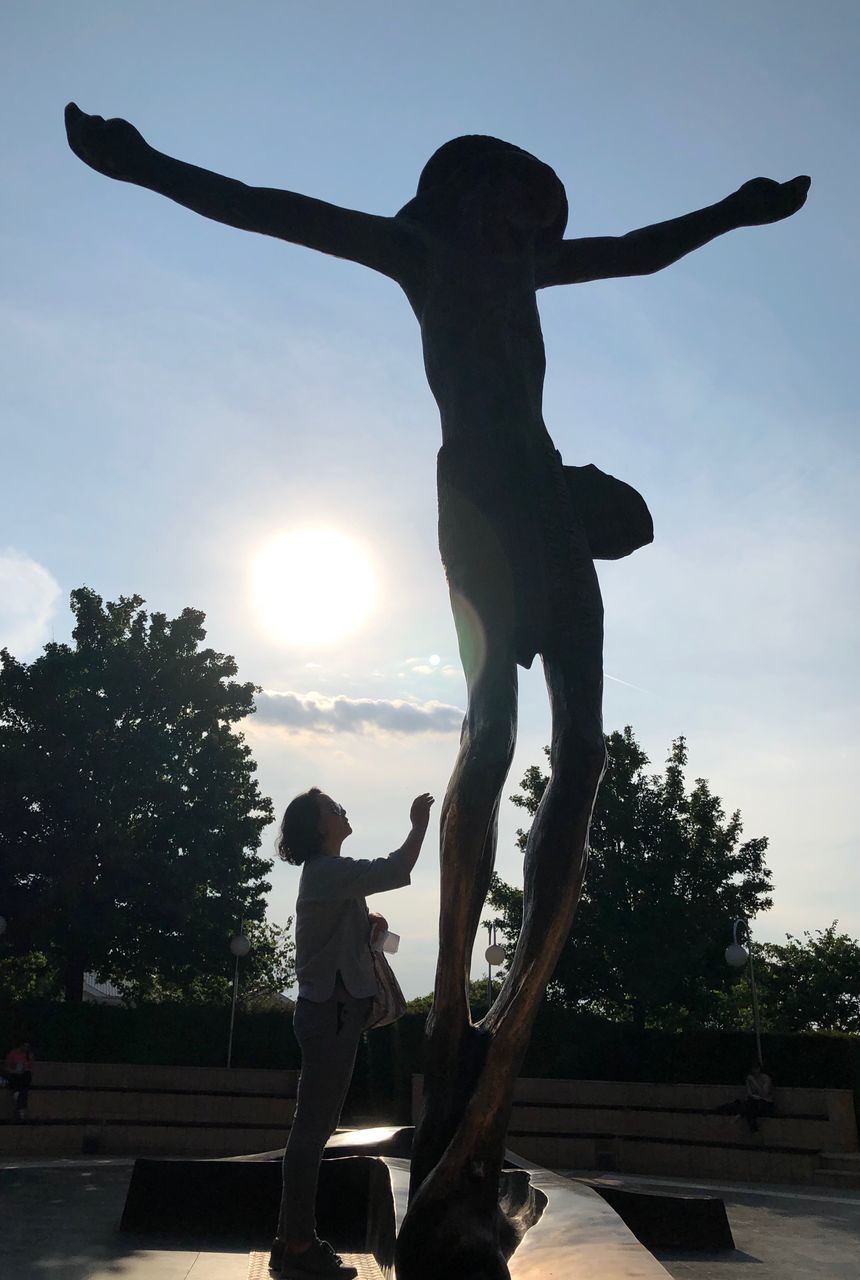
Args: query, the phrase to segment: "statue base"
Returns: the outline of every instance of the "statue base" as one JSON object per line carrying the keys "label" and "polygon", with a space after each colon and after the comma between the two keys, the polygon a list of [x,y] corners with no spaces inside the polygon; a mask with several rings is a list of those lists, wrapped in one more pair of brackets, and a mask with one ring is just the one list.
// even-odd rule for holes
{"label": "statue base", "polygon": [[[605,1191],[530,1164],[509,1153],[501,1185],[501,1207],[522,1240],[508,1262],[511,1280],[535,1280],[555,1276],[581,1280],[599,1275],[602,1280],[666,1280],[667,1273],[625,1224],[622,1214],[653,1247],[677,1247],[679,1230],[687,1248],[733,1248],[722,1202],[710,1197],[660,1196],[626,1190],[607,1203]],[[268,1279],[268,1243],[279,1211],[282,1149],[254,1155],[213,1159],[140,1159],[136,1160],[119,1229],[137,1234],[156,1233],[179,1237],[220,1236],[250,1243],[252,1273]],[[319,1234],[358,1267],[360,1276],[395,1280],[394,1243],[407,1206],[412,1129],[376,1128],[338,1132],[328,1144],[321,1168],[317,1209]]]}

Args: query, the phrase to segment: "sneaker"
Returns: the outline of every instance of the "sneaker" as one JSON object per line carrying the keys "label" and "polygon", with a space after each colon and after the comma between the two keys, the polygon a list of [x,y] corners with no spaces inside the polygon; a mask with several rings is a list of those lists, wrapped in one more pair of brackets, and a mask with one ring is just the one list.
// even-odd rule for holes
{"label": "sneaker", "polygon": [[282,1241],[276,1239],[273,1243],[270,1256],[270,1270],[285,1280],[305,1280],[310,1277],[332,1277],[336,1280],[353,1280],[358,1274],[357,1269],[345,1263],[328,1242],[316,1238],[306,1251],[298,1253],[291,1253],[286,1250]]}

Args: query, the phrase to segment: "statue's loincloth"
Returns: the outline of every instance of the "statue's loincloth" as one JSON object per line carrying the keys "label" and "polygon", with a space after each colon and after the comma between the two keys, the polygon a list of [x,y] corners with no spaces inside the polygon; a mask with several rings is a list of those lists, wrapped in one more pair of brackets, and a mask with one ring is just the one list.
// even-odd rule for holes
{"label": "statue's loincloth", "polygon": [[519,665],[530,667],[536,653],[563,653],[574,647],[589,618],[599,621],[600,597],[592,562],[596,558],[618,559],[653,540],[653,525],[645,502],[633,488],[593,467],[565,467],[553,448],[511,450],[503,445],[480,454],[457,445],[445,444],[438,454],[439,546],[450,588],[476,615],[483,630],[499,642],[512,644]]}

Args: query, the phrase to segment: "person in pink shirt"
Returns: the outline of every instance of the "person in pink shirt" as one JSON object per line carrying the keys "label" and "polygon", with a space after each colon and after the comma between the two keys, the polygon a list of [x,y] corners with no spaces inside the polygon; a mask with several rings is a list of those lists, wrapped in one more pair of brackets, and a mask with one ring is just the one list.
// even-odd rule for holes
{"label": "person in pink shirt", "polygon": [[32,1073],[35,1062],[35,1056],[29,1042],[25,1042],[10,1050],[6,1055],[4,1069],[0,1074],[3,1083],[11,1089],[14,1095],[15,1117],[16,1121],[22,1122],[27,1119],[27,1108],[29,1089],[32,1082]]}

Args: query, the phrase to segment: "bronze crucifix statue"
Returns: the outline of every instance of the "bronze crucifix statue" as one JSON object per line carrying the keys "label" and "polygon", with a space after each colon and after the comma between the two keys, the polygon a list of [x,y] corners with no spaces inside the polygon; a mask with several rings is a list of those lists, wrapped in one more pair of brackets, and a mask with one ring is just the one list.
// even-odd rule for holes
{"label": "bronze crucifix statue", "polygon": [[[563,239],[568,213],[564,187],[552,169],[516,146],[483,135],[457,138],[441,147],[423,168],[416,196],[391,218],[353,211],[288,191],[253,187],[171,158],[153,149],[129,122],[86,115],[72,104],[65,113],[70,146],[88,165],[107,176],[151,189],[208,218],[362,263],[400,284],[421,326],[426,375],[440,411],[443,443],[438,456],[439,538],[468,689],[459,753],[442,809],[440,947],[433,1008],[428,1021],[424,1111],[415,1138],[409,1210],[399,1234],[397,1263],[399,1280],[502,1280],[513,1241],[499,1208],[498,1189],[514,1086],[537,1010],[573,920],[585,875],[590,817],[605,763],[602,717],[602,606],[594,558],[618,558],[651,541],[654,532],[646,505],[632,488],[592,467],[564,467],[543,420],[544,349],[536,298],[538,288],[656,272],[730,229],[778,221],[801,208],[811,182],[804,176],[782,183],[758,177],[713,206],[618,237]],[[537,653],[543,660],[551,710],[551,778],[535,818],[525,854],[523,926],[513,963],[494,1006],[479,1024],[472,1023],[467,996],[471,953],[494,864],[499,803],[516,741],[517,664],[529,667]]]}

